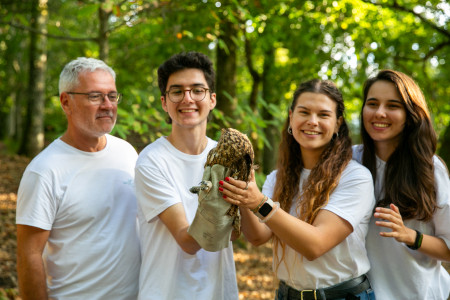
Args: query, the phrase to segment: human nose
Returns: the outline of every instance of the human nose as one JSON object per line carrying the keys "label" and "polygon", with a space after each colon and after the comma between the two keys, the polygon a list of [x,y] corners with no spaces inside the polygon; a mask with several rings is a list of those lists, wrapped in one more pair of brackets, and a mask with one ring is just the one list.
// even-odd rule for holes
{"label": "human nose", "polygon": [[113,103],[110,100],[108,96],[108,94],[102,94],[102,100],[100,104],[103,108],[108,108],[113,107]]}
{"label": "human nose", "polygon": [[316,115],[312,114],[311,114],[308,119],[307,122],[307,124],[312,125],[316,125],[318,124],[318,120]]}
{"label": "human nose", "polygon": [[183,91],[184,95],[183,99],[181,100],[183,101],[190,102],[194,102],[194,101],[191,96],[191,90],[189,89],[187,89]]}
{"label": "human nose", "polygon": [[375,116],[379,118],[384,118],[386,115],[386,111],[384,107],[384,106],[381,105],[376,109]]}

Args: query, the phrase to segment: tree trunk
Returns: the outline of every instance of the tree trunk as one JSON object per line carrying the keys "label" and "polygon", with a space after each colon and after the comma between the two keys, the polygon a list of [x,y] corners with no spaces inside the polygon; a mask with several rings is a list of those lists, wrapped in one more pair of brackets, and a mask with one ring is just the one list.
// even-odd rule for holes
{"label": "tree trunk", "polygon": [[[108,33],[108,21],[110,13],[105,10],[103,6],[104,5],[100,5],[98,12],[99,14],[99,33],[98,37],[99,53],[99,58],[104,61],[106,62],[107,59],[109,54]],[[102,3],[104,2],[103,0]]]}
{"label": "tree trunk", "polygon": [[[252,78],[252,87],[248,102],[250,107],[254,114],[258,113],[257,99],[258,97],[260,84],[261,80],[261,76],[254,67],[252,53],[252,46],[249,40],[245,37],[245,52],[247,68]],[[256,162],[262,162],[262,149],[256,146],[258,141],[253,139],[252,135],[250,135],[254,148],[254,156]]]}
{"label": "tree trunk", "polygon": [[[272,103],[279,106],[279,95],[277,92],[276,80],[274,79],[275,71],[275,53],[273,47],[271,47],[265,51],[265,55],[263,75],[263,97],[267,104]],[[263,155],[263,160],[262,164],[263,168],[263,173],[267,174],[276,168],[277,153],[280,133],[278,128],[270,123],[264,130],[265,137],[268,141],[270,146],[264,144]],[[269,121],[274,121],[274,116],[264,107],[262,114],[264,120]]]}
{"label": "tree trunk", "polygon": [[[237,46],[233,40],[237,35],[237,29],[235,25],[226,18],[221,24],[219,40],[223,41],[223,45],[219,45],[217,49],[216,85],[217,101],[216,109],[220,110],[224,115],[226,117],[231,117],[236,107],[236,50]],[[224,127],[227,125],[221,120],[217,120],[220,127]]]}
{"label": "tree trunk", "polygon": [[257,98],[259,91],[259,87],[261,80],[261,76],[254,67],[252,55],[252,46],[250,42],[246,37],[245,40],[245,51],[247,67],[253,81],[252,83],[252,87],[249,99],[249,105],[251,109],[255,112],[257,111]]}
{"label": "tree trunk", "polygon": [[46,32],[46,27],[48,20],[48,13],[47,4],[48,0],[33,0],[31,23],[31,27],[36,30],[30,33],[31,37],[30,39],[29,74],[27,102],[27,110],[23,138],[19,153],[32,157],[38,154],[44,147],[44,118],[45,96],[45,75],[47,64],[47,37],[36,32]]}

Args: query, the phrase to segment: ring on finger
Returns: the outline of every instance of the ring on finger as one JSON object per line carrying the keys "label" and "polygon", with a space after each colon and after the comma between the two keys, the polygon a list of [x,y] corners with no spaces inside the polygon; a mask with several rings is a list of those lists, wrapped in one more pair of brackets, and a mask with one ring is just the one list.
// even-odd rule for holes
{"label": "ring on finger", "polygon": [[245,186],[244,190],[247,190],[249,185],[249,182],[246,182],[246,186]]}

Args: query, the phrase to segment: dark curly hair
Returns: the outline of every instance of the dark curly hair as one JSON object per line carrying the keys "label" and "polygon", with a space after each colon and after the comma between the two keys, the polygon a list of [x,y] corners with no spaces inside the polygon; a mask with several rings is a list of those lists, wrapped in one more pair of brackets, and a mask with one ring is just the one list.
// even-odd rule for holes
{"label": "dark curly hair", "polygon": [[304,165],[302,160],[300,146],[293,136],[287,132],[289,125],[289,117],[285,122],[280,145],[277,166],[277,178],[274,190],[274,199],[279,202],[281,206],[285,211],[289,211],[292,203],[293,198],[301,194],[301,200],[299,203],[302,213],[299,218],[311,224],[312,224],[320,209],[328,203],[329,196],[337,185],[342,172],[352,158],[351,143],[351,139],[349,135],[349,130],[344,118],[344,104],[342,94],[332,81],[315,79],[301,84],[295,92],[293,97],[293,101],[290,107],[290,111],[293,111],[296,106],[297,100],[302,93],[307,92],[324,94],[336,103],[336,117],[342,119],[338,134],[334,136],[322,154],[319,161],[311,171],[307,181],[304,185],[303,191],[299,191],[299,184],[300,176]]}
{"label": "dark curly hair", "polygon": [[[275,201],[279,202],[282,209],[289,212],[291,208],[293,199],[299,199],[297,207],[298,218],[312,225],[320,209],[328,203],[330,195],[338,184],[341,174],[352,158],[351,139],[349,135],[349,130],[344,118],[344,111],[345,109],[342,94],[333,82],[326,80],[314,79],[303,83],[298,87],[294,94],[292,103],[290,107],[290,111],[294,110],[297,104],[298,99],[301,94],[307,92],[317,93],[325,95],[336,103],[336,116],[337,120],[341,119],[341,123],[337,135],[335,134],[321,155],[318,162],[311,171],[307,181],[303,185],[303,190],[299,192],[299,186],[300,176],[304,166],[301,153],[300,145],[288,131],[289,125],[289,118],[285,121],[278,155],[276,180],[273,197]],[[284,258],[285,250],[285,243],[278,239],[274,234],[274,248],[277,268]],[[278,243],[281,247],[283,252],[280,258],[277,252],[277,247]]]}

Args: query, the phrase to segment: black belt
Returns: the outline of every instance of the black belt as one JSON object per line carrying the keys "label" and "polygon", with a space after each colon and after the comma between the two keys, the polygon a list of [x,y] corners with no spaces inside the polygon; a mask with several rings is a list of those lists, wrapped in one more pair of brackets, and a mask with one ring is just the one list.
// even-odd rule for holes
{"label": "black belt", "polygon": [[362,275],[360,276],[349,280],[335,285],[330,287],[314,290],[304,290],[300,291],[293,288],[287,285],[284,281],[280,281],[279,288],[280,292],[288,295],[287,300],[329,300],[336,299],[345,298],[350,295],[356,295],[370,288],[370,283],[366,275]]}

